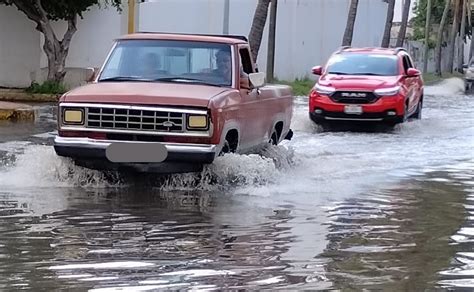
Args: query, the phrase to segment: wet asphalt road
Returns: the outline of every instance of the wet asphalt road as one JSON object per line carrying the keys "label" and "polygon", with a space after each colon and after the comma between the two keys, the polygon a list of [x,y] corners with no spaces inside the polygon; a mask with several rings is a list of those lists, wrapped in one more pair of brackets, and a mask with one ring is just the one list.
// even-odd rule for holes
{"label": "wet asphalt road", "polygon": [[218,290],[227,289],[317,289],[412,291],[453,288],[470,291],[474,288],[474,97],[460,93],[461,84],[455,79],[443,84],[426,88],[423,119],[398,126],[392,131],[361,132],[345,131],[324,132],[308,120],[306,97],[295,99],[294,139],[258,155],[230,155],[220,158],[200,174],[174,175],[163,181],[153,176],[121,177],[80,168],[55,155],[50,143],[55,131],[54,105],[43,105],[38,108],[41,117],[33,126],[0,124],[0,290],[45,290],[138,291],[168,289]]}

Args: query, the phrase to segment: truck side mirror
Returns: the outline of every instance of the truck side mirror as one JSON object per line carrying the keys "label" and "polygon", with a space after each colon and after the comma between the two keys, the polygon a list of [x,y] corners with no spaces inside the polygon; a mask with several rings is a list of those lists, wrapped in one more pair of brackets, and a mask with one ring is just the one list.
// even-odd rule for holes
{"label": "truck side mirror", "polygon": [[258,88],[264,86],[265,82],[265,74],[262,72],[258,72],[256,73],[250,73],[249,75],[249,79],[251,83],[254,88]]}

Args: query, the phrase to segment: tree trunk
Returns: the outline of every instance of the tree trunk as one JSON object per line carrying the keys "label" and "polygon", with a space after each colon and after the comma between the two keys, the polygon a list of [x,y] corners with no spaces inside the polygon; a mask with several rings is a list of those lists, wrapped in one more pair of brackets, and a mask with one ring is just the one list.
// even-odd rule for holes
{"label": "tree trunk", "polygon": [[462,4],[462,11],[461,22],[460,35],[458,45],[459,43],[458,50],[458,57],[457,68],[459,73],[463,73],[464,55],[465,35],[465,25],[467,10],[467,5],[469,4],[467,0],[461,0]]}
{"label": "tree trunk", "polygon": [[382,42],[381,46],[387,48],[390,46],[391,32],[392,25],[393,19],[394,14],[395,0],[386,0],[388,1],[387,18],[386,16],[385,28]]}
{"label": "tree trunk", "polygon": [[259,50],[261,43],[263,33],[267,18],[269,5],[271,0],[258,0],[258,3],[255,12],[251,28],[249,35],[249,42],[252,54],[253,60],[256,64]]}
{"label": "tree trunk", "polygon": [[443,40],[443,34],[445,27],[448,14],[449,11],[451,6],[451,0],[447,0],[445,4],[445,6],[440,24],[438,30],[436,46],[435,53],[435,73],[437,76],[441,76],[441,47]]}
{"label": "tree trunk", "polygon": [[36,29],[44,35],[44,43],[43,48],[48,60],[48,75],[47,80],[62,83],[63,80],[66,73],[65,68],[65,63],[69,50],[70,43],[74,34],[77,30],[77,15],[72,16],[68,21],[68,28],[61,41],[59,41],[52,27],[47,13],[43,8],[41,4],[41,0],[34,0],[35,10],[32,9],[20,1],[14,1],[13,4],[28,17],[28,18],[36,23]]}
{"label": "tree trunk", "polygon": [[358,4],[358,0],[351,0],[345,31],[343,37],[342,45],[345,46],[351,46],[352,42],[354,27],[357,14]]}
{"label": "tree trunk", "polygon": [[449,37],[448,46],[448,60],[447,64],[449,73],[453,73],[455,48],[455,40],[457,35],[458,29],[458,18],[460,5],[459,4],[460,0],[454,0],[455,6],[453,19],[453,23],[451,28],[451,32]]}
{"label": "tree trunk", "polygon": [[425,30],[424,54],[423,71],[423,73],[427,73],[428,69],[428,63],[429,47],[430,27],[431,16],[432,0],[428,0],[427,5],[426,17]]}
{"label": "tree trunk", "polygon": [[[469,58],[468,63],[473,58],[474,54],[474,31],[472,28],[471,30],[471,43],[470,47]],[[469,24],[471,27],[473,26],[472,19],[472,9],[471,11],[473,0],[471,0],[469,1],[468,14]]]}
{"label": "tree trunk", "polygon": [[396,44],[396,47],[402,47],[404,43],[406,35],[406,30],[408,22],[409,13],[411,4],[411,0],[405,0],[405,3],[403,8],[402,21],[401,25]]}

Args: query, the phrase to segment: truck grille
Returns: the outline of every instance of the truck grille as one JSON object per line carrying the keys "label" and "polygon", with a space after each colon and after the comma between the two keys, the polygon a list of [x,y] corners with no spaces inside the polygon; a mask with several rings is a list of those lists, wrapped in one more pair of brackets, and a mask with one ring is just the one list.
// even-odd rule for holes
{"label": "truck grille", "polygon": [[86,108],[87,120],[87,127],[94,128],[128,130],[158,131],[171,132],[183,132],[185,129],[185,113],[152,110],[130,109],[109,108],[93,107]]}
{"label": "truck grille", "polygon": [[375,102],[378,98],[373,92],[369,92],[349,91],[336,91],[331,97],[332,100],[339,103],[352,104],[366,104]]}

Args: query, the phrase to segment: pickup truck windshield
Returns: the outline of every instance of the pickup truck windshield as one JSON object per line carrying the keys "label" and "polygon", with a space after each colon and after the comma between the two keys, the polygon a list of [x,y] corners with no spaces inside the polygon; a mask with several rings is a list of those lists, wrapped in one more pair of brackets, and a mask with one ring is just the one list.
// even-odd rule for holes
{"label": "pickup truck windshield", "polygon": [[103,71],[98,82],[117,81],[160,82],[187,83],[202,84],[218,86],[230,86],[232,78],[232,62],[230,46],[226,44],[170,40],[122,40],[117,43],[105,64]]}
{"label": "pickup truck windshield", "polygon": [[336,55],[329,60],[327,71],[329,74],[352,75],[365,75],[388,76],[394,76],[398,74],[397,63],[397,57],[389,55],[364,54],[354,53],[344,53],[342,54]]}

